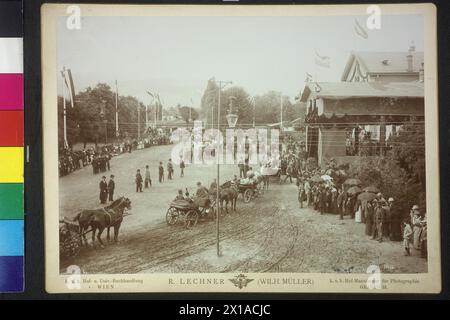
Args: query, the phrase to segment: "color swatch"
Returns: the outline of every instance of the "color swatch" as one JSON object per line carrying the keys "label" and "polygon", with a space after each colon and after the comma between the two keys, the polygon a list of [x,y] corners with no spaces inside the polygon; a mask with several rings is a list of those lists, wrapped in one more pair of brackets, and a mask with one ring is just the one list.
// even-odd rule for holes
{"label": "color swatch", "polygon": [[[0,2],[0,145],[0,292],[19,292],[24,290],[24,200],[23,196],[24,190],[23,179],[24,167],[24,129],[23,92],[23,51],[21,3],[15,0],[5,4]],[[17,32],[11,31],[11,24],[17,24]],[[6,34],[2,30],[9,30]]]}

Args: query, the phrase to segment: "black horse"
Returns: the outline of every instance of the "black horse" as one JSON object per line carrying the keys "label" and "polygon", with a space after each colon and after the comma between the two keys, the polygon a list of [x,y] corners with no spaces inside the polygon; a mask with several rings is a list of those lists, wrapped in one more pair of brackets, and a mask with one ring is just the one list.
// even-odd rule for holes
{"label": "black horse", "polygon": [[107,239],[109,242],[110,236],[110,228],[114,227],[114,241],[117,242],[119,231],[123,218],[123,214],[126,209],[131,210],[131,201],[127,198],[122,196],[109,205],[103,208],[92,210],[85,210],[79,213],[74,219],[74,221],[78,221],[81,243],[83,246],[83,239],[86,246],[89,244],[86,238],[86,233],[90,227],[91,228],[92,234],[92,246],[95,247],[95,239],[96,231],[98,230],[97,238],[103,248],[104,244],[101,239],[101,236],[105,228],[107,228]]}
{"label": "black horse", "polygon": [[225,201],[225,209],[227,214],[228,212],[228,205],[231,201],[231,209],[236,212],[236,206],[237,200],[239,193],[237,186],[232,183],[231,181],[227,181],[220,187],[219,192],[220,208],[222,212],[223,210],[223,204]]}

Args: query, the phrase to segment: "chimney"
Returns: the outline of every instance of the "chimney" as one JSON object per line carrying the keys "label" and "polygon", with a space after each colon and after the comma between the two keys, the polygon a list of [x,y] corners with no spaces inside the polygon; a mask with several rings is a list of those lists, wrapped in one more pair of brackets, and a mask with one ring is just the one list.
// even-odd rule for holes
{"label": "chimney", "polygon": [[419,82],[424,82],[424,64],[422,61],[421,66],[421,67],[419,71]]}
{"label": "chimney", "polygon": [[408,54],[406,58],[407,58],[407,70],[408,72],[412,72],[413,70],[413,56],[410,54]]}
{"label": "chimney", "polygon": [[409,72],[413,72],[413,60],[415,51],[415,47],[414,42],[411,42],[411,44],[408,51],[407,60],[407,71]]}
{"label": "chimney", "polygon": [[409,48],[409,54],[410,54],[412,55],[415,51],[415,47],[414,42],[411,42],[411,44]]}

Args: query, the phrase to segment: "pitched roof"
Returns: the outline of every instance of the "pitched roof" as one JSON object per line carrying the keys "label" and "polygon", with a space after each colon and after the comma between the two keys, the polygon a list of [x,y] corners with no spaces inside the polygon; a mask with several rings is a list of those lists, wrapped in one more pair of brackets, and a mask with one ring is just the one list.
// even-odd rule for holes
{"label": "pitched roof", "polygon": [[331,82],[307,83],[301,97],[301,101],[306,101],[310,93],[313,93],[315,97],[319,98],[338,99],[342,99],[355,97],[364,98],[374,97],[405,98],[424,98],[424,83],[416,81],[408,82],[383,82]]}
{"label": "pitched roof", "polygon": [[[408,73],[408,64],[407,60],[408,52],[352,52],[348,60],[341,79],[344,82],[355,59],[366,69],[368,73]],[[412,53],[413,57],[413,68],[412,72],[419,72],[421,65],[424,61],[424,52],[415,51]]]}

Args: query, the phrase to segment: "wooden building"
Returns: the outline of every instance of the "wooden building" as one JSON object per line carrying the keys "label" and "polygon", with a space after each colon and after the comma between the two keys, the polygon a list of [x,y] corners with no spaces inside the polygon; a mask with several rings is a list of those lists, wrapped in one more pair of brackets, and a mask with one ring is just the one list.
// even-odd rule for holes
{"label": "wooden building", "polygon": [[[362,57],[377,56],[382,60],[378,63],[384,65],[387,58],[392,63],[400,64],[397,53],[374,54],[362,55],[352,53],[346,66],[342,78],[343,82],[307,82],[300,99],[307,104],[307,113],[305,117],[306,131],[306,143],[308,155],[317,158],[319,165],[326,159],[334,158],[339,162],[349,162],[356,156],[367,155],[382,155],[389,135],[394,134],[403,123],[410,121],[424,121],[424,99],[423,62],[418,61],[410,71],[408,67],[411,50],[403,55],[406,61],[403,65],[395,67],[391,65],[387,70],[380,66],[377,70],[373,62],[369,63]],[[369,140],[369,144],[375,149],[367,153],[362,150],[362,140]],[[397,81],[386,81],[393,79]]]}

